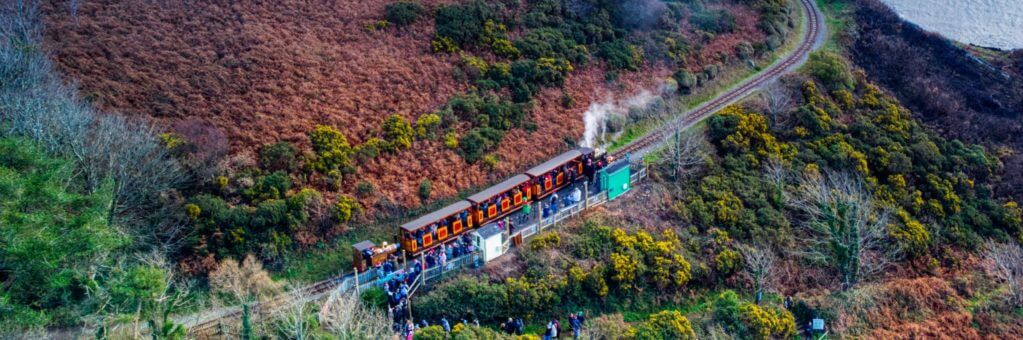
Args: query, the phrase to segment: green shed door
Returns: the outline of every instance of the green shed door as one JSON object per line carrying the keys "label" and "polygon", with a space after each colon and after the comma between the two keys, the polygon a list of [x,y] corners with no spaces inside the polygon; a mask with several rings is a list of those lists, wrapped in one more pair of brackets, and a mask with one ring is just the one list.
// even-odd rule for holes
{"label": "green shed door", "polygon": [[627,163],[622,164],[615,164],[600,171],[601,188],[607,190],[608,200],[613,200],[631,189],[630,176],[630,168]]}

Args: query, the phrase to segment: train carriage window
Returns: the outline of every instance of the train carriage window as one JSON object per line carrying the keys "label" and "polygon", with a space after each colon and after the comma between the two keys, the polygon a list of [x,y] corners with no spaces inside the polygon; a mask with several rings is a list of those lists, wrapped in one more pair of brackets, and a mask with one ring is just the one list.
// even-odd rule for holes
{"label": "train carriage window", "polygon": [[501,207],[502,211],[508,211],[506,210],[510,208],[510,201],[508,198],[504,198],[501,202]]}
{"label": "train carriage window", "polygon": [[443,240],[447,238],[448,236],[448,231],[447,226],[442,226],[442,227],[438,229],[437,233],[438,237],[438,240]]}
{"label": "train carriage window", "polygon": [[559,173],[556,178],[557,178],[556,182],[558,186],[561,186],[563,184],[564,180],[564,173],[562,172],[563,173]]}
{"label": "train carriage window", "polygon": [[457,234],[461,233],[462,229],[462,222],[461,220],[457,220],[453,222],[452,225],[453,234]]}
{"label": "train carriage window", "polygon": [[522,193],[516,193],[514,196],[514,200],[513,202],[516,206],[521,204],[522,202]]}
{"label": "train carriage window", "polygon": [[487,209],[487,214],[489,218],[493,218],[497,216],[498,212],[497,206],[495,205],[489,205]]}
{"label": "train carriage window", "polygon": [[431,234],[427,234],[423,236],[423,247],[425,248],[430,246],[433,242],[433,238]]}

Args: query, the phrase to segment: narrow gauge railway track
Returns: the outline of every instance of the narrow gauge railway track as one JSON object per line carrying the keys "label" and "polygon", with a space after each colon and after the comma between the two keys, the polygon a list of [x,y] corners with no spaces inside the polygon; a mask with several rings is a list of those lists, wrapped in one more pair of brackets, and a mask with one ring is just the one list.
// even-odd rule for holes
{"label": "narrow gauge railway track", "polygon": [[681,127],[685,129],[751,93],[758,88],[769,83],[785,73],[792,67],[808,56],[809,52],[816,46],[821,27],[820,13],[817,9],[814,0],[800,0],[806,12],[806,34],[794,52],[782,61],[774,64],[767,70],[756,75],[751,79],[688,112],[676,117],[674,124],[665,124],[622,147],[611,152],[612,156],[617,159],[632,153],[641,153],[647,151],[656,145],[666,133],[674,133],[679,131],[671,131],[671,127]]}
{"label": "narrow gauge railway track", "polygon": [[[612,157],[619,158],[631,153],[642,153],[652,149],[665,133],[676,133],[670,128],[680,126],[686,128],[751,93],[756,89],[774,80],[802,61],[818,43],[818,36],[821,32],[821,15],[813,0],[800,0],[806,14],[806,28],[802,40],[795,51],[783,60],[773,64],[768,68],[742,84],[733,88],[696,108],[677,117],[675,124],[666,124],[649,132],[640,138],[611,153]],[[253,321],[265,316],[275,309],[295,302],[294,298],[317,299],[350,279],[352,274],[327,279],[302,288],[295,292],[281,295],[273,299],[254,304],[251,309]],[[218,327],[226,321],[240,319],[242,312],[240,308],[232,308],[190,327],[190,336],[197,338],[213,338],[221,335]]]}

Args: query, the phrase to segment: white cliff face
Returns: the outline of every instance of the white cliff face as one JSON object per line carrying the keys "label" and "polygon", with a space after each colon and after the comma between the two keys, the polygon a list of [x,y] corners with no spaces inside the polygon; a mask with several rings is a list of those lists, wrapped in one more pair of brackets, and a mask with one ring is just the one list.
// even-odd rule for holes
{"label": "white cliff face", "polygon": [[1007,50],[1023,48],[1023,0],[882,0],[904,18],[930,31],[936,32],[956,41],[987,47],[993,47]]}

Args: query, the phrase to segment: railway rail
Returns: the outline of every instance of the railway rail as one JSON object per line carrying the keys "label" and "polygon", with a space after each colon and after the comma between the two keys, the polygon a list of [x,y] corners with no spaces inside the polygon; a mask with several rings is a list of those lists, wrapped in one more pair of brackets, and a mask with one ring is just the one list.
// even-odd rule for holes
{"label": "railway rail", "polygon": [[[799,0],[806,15],[804,35],[795,51],[780,61],[773,64],[766,70],[759,73],[743,83],[730,89],[711,100],[675,118],[675,122],[653,130],[623,147],[610,153],[615,159],[631,154],[641,154],[654,149],[665,134],[678,132],[675,128],[685,129],[751,93],[758,88],[775,80],[805,59],[812,50],[818,46],[823,27],[822,15],[816,6],[815,0]],[[336,276],[304,287],[292,293],[282,295],[270,300],[261,302],[252,306],[251,311],[253,321],[266,316],[275,309],[294,302],[297,297],[305,299],[315,299],[338,287],[346,286],[352,283],[353,273],[342,276]],[[241,307],[234,307],[223,311],[191,326],[189,330],[190,336],[196,338],[214,338],[227,335],[222,333],[222,325],[231,323],[225,321],[241,319]]]}
{"label": "railway rail", "polygon": [[822,20],[820,11],[816,7],[815,0],[800,0],[806,12],[806,31],[803,39],[792,54],[763,72],[757,74],[751,79],[700,105],[696,108],[675,118],[675,122],[663,125],[659,128],[649,132],[638,139],[612,152],[612,156],[617,159],[629,154],[643,153],[653,148],[664,134],[679,132],[669,130],[675,127],[687,128],[751,93],[758,88],[773,81],[797,65],[817,46],[822,29],[821,24]]}

